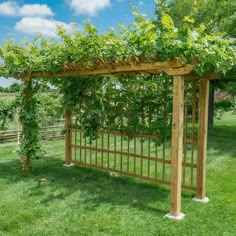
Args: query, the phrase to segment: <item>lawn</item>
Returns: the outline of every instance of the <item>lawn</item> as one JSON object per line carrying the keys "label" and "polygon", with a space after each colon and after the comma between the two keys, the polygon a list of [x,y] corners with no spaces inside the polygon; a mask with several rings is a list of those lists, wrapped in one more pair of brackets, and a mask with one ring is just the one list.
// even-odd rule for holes
{"label": "lawn", "polygon": [[[21,170],[21,164],[17,157],[15,150],[16,144],[1,144],[0,149],[0,235],[15,235],[20,236],[49,235],[132,235],[136,236],[155,235],[161,235],[165,236],[172,235],[212,235],[226,236],[235,235],[236,229],[236,143],[236,116],[228,113],[223,116],[222,120],[215,120],[215,128],[209,132],[207,175],[207,196],[211,201],[207,204],[194,203],[191,199],[195,194],[190,191],[182,191],[182,210],[186,215],[185,219],[180,222],[172,221],[162,217],[169,211],[170,192],[169,187],[140,180],[129,177],[115,177],[106,172],[78,166],[71,168],[66,168],[62,166],[64,162],[64,141],[52,141],[43,145],[47,153],[41,160],[33,162],[33,169],[30,175],[23,174]],[[39,178],[46,178],[46,182],[39,182]]]}

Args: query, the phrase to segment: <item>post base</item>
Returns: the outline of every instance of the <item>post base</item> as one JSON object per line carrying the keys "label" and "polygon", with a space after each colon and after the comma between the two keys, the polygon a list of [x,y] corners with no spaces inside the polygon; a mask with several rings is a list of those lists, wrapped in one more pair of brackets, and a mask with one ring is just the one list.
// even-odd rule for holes
{"label": "post base", "polygon": [[71,163],[69,164],[63,164],[64,167],[71,167],[75,164]]}
{"label": "post base", "polygon": [[204,203],[204,204],[209,202],[209,198],[205,197],[203,199],[195,197],[192,199],[192,200],[196,202]]}
{"label": "post base", "polygon": [[167,214],[163,217],[173,220],[178,220],[179,221],[184,219],[185,215],[186,214],[181,213],[177,216],[175,216],[170,213]]}

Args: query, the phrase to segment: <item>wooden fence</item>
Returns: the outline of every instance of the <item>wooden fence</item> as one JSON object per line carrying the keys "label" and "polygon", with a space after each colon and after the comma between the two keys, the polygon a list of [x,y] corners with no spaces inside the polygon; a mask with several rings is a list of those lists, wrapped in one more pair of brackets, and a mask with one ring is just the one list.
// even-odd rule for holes
{"label": "wooden fence", "polygon": [[[40,134],[40,139],[43,140],[55,140],[64,139],[64,135],[63,133],[65,126],[62,124],[58,125],[51,126],[41,127]],[[0,131],[0,143],[18,142],[21,136],[21,130],[19,129],[10,129],[12,130]]]}

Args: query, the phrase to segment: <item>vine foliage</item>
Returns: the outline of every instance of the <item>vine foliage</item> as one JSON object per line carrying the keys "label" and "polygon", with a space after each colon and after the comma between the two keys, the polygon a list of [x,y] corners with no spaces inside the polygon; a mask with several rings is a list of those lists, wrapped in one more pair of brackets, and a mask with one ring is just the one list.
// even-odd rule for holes
{"label": "vine foliage", "polygon": [[38,140],[39,130],[39,126],[37,108],[38,102],[36,96],[37,92],[39,88],[39,84],[29,79],[24,81],[24,85],[20,95],[18,99],[19,115],[20,122],[22,123],[22,132],[21,136],[19,154],[22,159],[24,165],[23,167],[26,172],[29,172],[30,167],[32,159],[38,159],[42,154]]}

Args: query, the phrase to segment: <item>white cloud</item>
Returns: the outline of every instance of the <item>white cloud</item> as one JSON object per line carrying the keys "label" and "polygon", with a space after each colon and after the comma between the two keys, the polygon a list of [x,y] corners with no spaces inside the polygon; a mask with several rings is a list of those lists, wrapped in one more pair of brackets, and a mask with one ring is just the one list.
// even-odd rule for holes
{"label": "white cloud", "polygon": [[140,6],[144,4],[144,3],[145,2],[141,1],[137,4]]}
{"label": "white cloud", "polygon": [[19,7],[16,2],[13,2],[10,1],[6,2],[0,3],[0,15],[15,16],[16,16],[19,9]]}
{"label": "white cloud", "polygon": [[69,0],[69,4],[71,8],[75,11],[75,13],[79,15],[80,14],[87,14],[91,16],[97,15],[96,14],[98,10],[111,6],[110,5],[110,0]]}
{"label": "white cloud", "polygon": [[17,2],[12,1],[8,1],[0,4],[0,15],[16,16],[31,17],[54,16],[52,15],[54,15],[51,9],[45,4],[26,4],[20,7],[17,3]]}
{"label": "white cloud", "polygon": [[43,16],[52,16],[54,15],[50,8],[45,4],[42,5],[38,4],[25,4],[27,5],[23,5],[19,10],[19,15],[28,17]]}
{"label": "white cloud", "polygon": [[30,17],[24,17],[20,21],[16,23],[15,28],[17,30],[27,34],[31,34],[40,33],[44,35],[44,36],[57,37],[56,33],[57,25],[60,25],[64,27],[68,32],[72,32],[72,25],[64,23],[65,22],[51,20],[45,19],[41,17],[34,17],[36,18]]}

